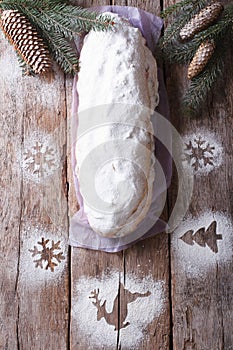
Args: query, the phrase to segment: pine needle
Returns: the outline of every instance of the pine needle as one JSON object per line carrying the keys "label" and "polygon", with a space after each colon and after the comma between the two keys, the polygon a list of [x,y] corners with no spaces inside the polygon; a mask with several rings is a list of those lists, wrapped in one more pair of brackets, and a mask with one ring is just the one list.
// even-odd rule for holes
{"label": "pine needle", "polygon": [[[100,31],[110,30],[114,24],[111,16],[102,15],[96,12],[69,4],[67,1],[59,0],[5,0],[0,2],[0,10],[16,10],[23,14],[31,23],[46,42],[51,54],[66,74],[67,73],[74,73],[78,71],[78,57],[74,43],[74,38],[84,32],[87,32],[91,30],[102,30]],[[27,67],[23,67],[24,68],[27,72]]]}
{"label": "pine needle", "polygon": [[70,44],[64,39],[64,37],[59,34],[54,35],[54,33],[52,32],[46,32],[48,33],[44,33],[44,37],[46,40],[48,44],[48,46],[54,58],[59,65],[66,74],[70,74],[70,73],[74,74],[78,72],[79,68],[79,63],[77,55],[74,51]]}
{"label": "pine needle", "polygon": [[220,77],[223,75],[223,71],[224,65],[223,60],[218,54],[214,54],[207,66],[205,70],[197,76],[191,80],[190,85],[183,99],[184,106],[192,110],[197,111],[202,107],[203,103],[206,98],[208,94],[214,86],[218,79]]}
{"label": "pine needle", "polygon": [[208,5],[212,1],[206,0],[185,0],[183,1],[171,6],[162,13],[162,16],[171,20],[171,22],[165,30],[164,35],[159,44],[164,59],[170,63],[186,64],[191,61],[200,45],[207,40],[214,40],[216,47],[213,55],[203,71],[197,76],[191,80],[187,91],[183,99],[184,107],[192,111],[199,111],[208,94],[215,85],[224,72],[224,53],[229,45],[233,40],[233,4],[226,5],[219,20],[204,30],[195,35],[193,39],[185,42],[180,39],[179,34],[184,25],[190,21],[200,10]]}

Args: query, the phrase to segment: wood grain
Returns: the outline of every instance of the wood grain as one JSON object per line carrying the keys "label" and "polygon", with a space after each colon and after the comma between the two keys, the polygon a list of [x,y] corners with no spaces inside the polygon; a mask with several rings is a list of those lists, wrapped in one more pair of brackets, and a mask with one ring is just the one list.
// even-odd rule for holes
{"label": "wood grain", "polygon": [[[72,304],[71,333],[71,349],[96,349],[103,348],[107,350],[107,346],[93,344],[91,341],[84,337],[82,331],[83,325],[77,323],[75,315],[75,303],[79,295],[78,284],[81,277],[85,276],[87,284],[89,278],[99,277],[111,271],[119,271],[119,281],[116,279],[116,284],[122,283],[127,285],[128,278],[135,274],[139,281],[150,275],[156,281],[162,281],[164,284],[164,301],[163,311],[160,316],[154,319],[152,323],[147,327],[144,339],[140,344],[138,348],[143,349],[169,349],[170,329],[169,286],[169,265],[168,238],[166,234],[162,234],[154,238],[138,244],[124,253],[110,254],[73,248],[71,256],[72,262],[72,271],[71,275],[72,281]],[[127,297],[127,293],[119,289],[118,296],[118,301],[119,313],[115,315],[115,324],[121,324],[124,320],[128,301]],[[133,6],[137,6],[153,13],[158,13],[160,5],[156,2],[130,1],[126,1],[124,5]],[[123,338],[121,341],[116,341],[115,347],[121,349],[127,348]],[[76,204],[73,203],[74,198],[71,192],[69,207],[75,209]],[[111,4],[118,5],[124,4],[120,1],[116,1]],[[121,336],[121,330],[118,328],[118,340]],[[94,2],[94,5],[102,3]],[[109,349],[113,349],[112,345]],[[108,316],[105,317],[108,321]],[[145,313],[149,311],[145,310]]]}
{"label": "wood grain", "polygon": [[[9,59],[13,56],[6,41],[1,36],[1,42],[0,75],[1,73],[0,86],[1,93],[0,98],[1,107],[0,150],[1,172],[0,181],[1,225],[0,254],[1,258],[0,279],[1,283],[0,290],[0,349],[17,349],[17,341],[18,300],[16,291],[18,275],[18,260],[20,231],[19,233],[21,210],[21,177],[19,167],[14,166],[17,161],[16,151],[21,148],[21,128],[23,116],[22,112],[16,115],[15,111],[19,109],[21,102],[22,88],[15,89],[20,80],[20,74],[16,68],[9,64]],[[11,83],[7,79],[8,75],[11,76]]]}
{"label": "wood grain", "polygon": [[[170,314],[169,291],[169,260],[168,239],[167,234],[163,233],[154,238],[148,239],[137,244],[130,249],[124,252],[124,277],[127,282],[127,276],[132,271],[136,272],[137,276],[142,279],[143,277],[152,276],[155,281],[163,281],[164,285],[164,300],[163,312],[156,318],[153,321],[147,328],[147,335],[143,340],[139,348],[151,350],[158,349],[169,349],[170,343]],[[121,347],[124,349],[124,342]]]}
{"label": "wood grain", "polygon": [[[181,108],[182,95],[188,83],[185,77],[187,68],[166,65],[165,72],[173,125],[183,137],[191,134],[211,135],[222,148],[222,163],[206,175],[196,174],[193,195],[189,210],[181,225],[169,237],[164,233],[139,243],[122,253],[112,254],[68,247],[68,221],[78,207],[74,191],[70,161],[70,128],[72,79],[63,75],[56,65],[52,74],[47,78],[23,78],[13,49],[1,35],[0,43],[0,160],[2,168],[0,179],[0,207],[1,211],[0,232],[0,255],[1,259],[0,278],[0,350],[48,349],[97,350],[128,349],[127,339],[121,337],[130,302],[140,297],[139,292],[130,294],[127,286],[133,279],[141,286],[149,276],[156,283],[163,282],[163,296],[154,298],[153,303],[162,302],[163,309],[144,330],[142,341],[132,349],[161,350],[233,350],[233,340],[232,336],[233,312],[232,298],[233,290],[232,276],[233,198],[233,144],[232,117],[233,113],[232,50],[228,54],[227,72],[224,78],[224,85],[212,91],[201,114],[194,118],[182,113]],[[110,331],[114,332],[114,341],[109,345],[94,342],[84,335],[88,325],[80,322],[77,313],[88,314],[89,309],[78,309],[82,283],[86,283],[86,298],[90,303],[97,301],[94,317],[104,315]],[[78,5],[88,7],[94,5],[121,5],[136,6],[159,15],[160,5],[165,7],[176,2],[172,0],[159,1],[145,0],[118,0],[109,1],[99,0],[73,1]],[[52,264],[37,267],[33,251],[42,249],[41,243],[43,238],[60,245],[61,261],[53,260],[57,265],[52,273]],[[100,285],[105,280],[104,288],[117,292],[112,308],[105,309],[104,298],[100,301],[92,296],[93,288]],[[175,203],[178,181],[175,174],[169,194],[168,212],[163,213],[166,220]],[[135,318],[128,320],[136,323],[138,313],[135,309]],[[41,154],[38,139],[45,147]],[[43,155],[48,145],[48,159]],[[41,168],[47,162],[49,167]],[[98,327],[91,332],[99,332]],[[211,239],[207,240],[207,232]]]}
{"label": "wood grain", "polygon": [[[14,52],[5,39],[1,38],[1,48],[2,52],[0,60],[1,75],[1,159],[4,166],[1,176],[1,208],[3,213],[1,221],[1,234],[5,232],[1,240],[1,253],[2,257],[1,272],[1,324],[0,349],[45,349],[48,345],[48,338],[51,348],[66,348],[68,337],[68,320],[67,316],[69,303],[68,276],[67,262],[63,261],[63,268],[60,274],[54,279],[53,272],[36,267],[29,249],[33,248],[43,236],[47,239],[46,234],[56,241],[67,241],[67,203],[65,194],[66,170],[64,173],[66,149],[66,114],[64,80],[63,74],[54,67],[55,71],[47,80],[42,78],[23,77]],[[47,158],[46,151],[52,159],[50,164],[48,160],[48,168],[44,168]],[[65,244],[62,254],[67,259],[67,249]],[[41,231],[38,238],[38,230],[39,226]],[[40,170],[36,169],[36,163]]]}
{"label": "wood grain", "polygon": [[131,6],[140,8],[144,10],[152,13],[158,15],[160,12],[160,1],[146,0],[129,0],[131,1],[125,0],[113,0],[112,3],[112,5],[125,6]]}
{"label": "wood grain", "polygon": [[[87,279],[102,275],[113,269],[121,272],[123,263],[122,260],[122,254],[111,254],[76,248],[71,248],[71,299],[72,303],[71,308],[71,318],[70,349],[74,350],[78,349],[83,350],[94,350],[100,349],[98,345],[89,342],[89,339],[86,338],[81,331],[83,325],[79,324],[74,316],[75,301],[78,291],[77,285],[80,278],[84,276]],[[71,193],[69,198],[70,216],[73,214],[76,206],[76,200]],[[85,2],[85,7],[92,6],[108,5],[111,2],[95,1]],[[69,182],[71,182],[71,189],[73,188],[72,183],[72,175],[70,169],[68,173],[69,177]],[[71,89],[68,89],[67,98],[71,103]],[[83,2],[75,1],[75,4],[80,5],[84,5]],[[71,82],[67,81],[67,86],[71,86]],[[70,156],[68,162],[70,165]],[[90,295],[92,290],[88,291]],[[117,348],[117,341],[115,345]],[[118,281],[116,281],[117,285]]]}
{"label": "wood grain", "polygon": [[[195,175],[193,196],[187,216],[181,225],[171,236],[172,299],[173,319],[173,348],[178,350],[203,349],[232,349],[232,338],[228,325],[232,324],[232,282],[229,276],[232,274],[232,254],[228,252],[232,250],[232,241],[231,236],[233,230],[231,224],[224,230],[220,232],[221,218],[225,222],[232,220],[232,171],[229,165],[232,164],[232,86],[231,82],[232,76],[225,77],[225,87],[217,88],[210,95],[201,114],[195,117],[191,117],[182,113],[180,106],[182,95],[188,83],[186,79],[186,68],[171,67],[166,66],[166,74],[173,122],[182,136],[191,134],[206,135],[207,140],[210,133],[223,146],[223,161],[220,167],[216,167],[207,175]],[[195,234],[195,221],[199,220],[198,228],[208,228],[207,224],[213,223],[218,216],[216,234],[222,233],[222,240],[217,241],[218,252],[213,252],[210,245],[203,245],[199,239],[196,243],[193,239],[192,245],[182,242],[181,237],[189,228]],[[174,183],[170,195],[170,206],[174,205],[176,197],[175,190],[176,186]],[[165,1],[166,7],[176,1]],[[194,248],[196,253],[194,260],[193,252]],[[230,71],[230,61],[228,60],[229,69]],[[217,213],[221,213],[220,218]],[[181,228],[185,225],[186,229]]]}
{"label": "wood grain", "polygon": [[[141,242],[124,252],[124,264],[125,268],[124,273],[124,277],[127,281],[127,274],[135,270],[139,278],[141,278],[152,275],[155,280],[160,280],[164,281],[165,298],[164,301],[164,312],[149,325],[147,337],[146,336],[140,345],[140,349],[169,349],[170,339],[170,320],[169,289],[169,252],[168,237],[166,233],[158,235],[154,238]],[[147,2],[137,1],[126,1],[125,5],[138,7],[158,15],[160,11],[160,4],[158,1],[154,2],[146,1]],[[121,2],[115,1],[116,5],[121,5]],[[124,349],[124,342],[121,347]]]}
{"label": "wood grain", "polygon": [[[54,74],[47,83],[39,78],[22,81],[27,92],[28,105],[31,106],[31,101],[35,101],[35,109],[30,108],[30,114],[26,109],[23,127],[25,139],[36,130],[45,135],[44,143],[48,142],[50,147],[57,153],[58,158],[52,166],[54,170],[51,176],[45,176],[37,184],[23,180],[23,188],[21,200],[23,204],[21,222],[20,268],[19,275],[18,293],[20,301],[19,308],[19,343],[21,348],[40,349],[46,348],[48,339],[50,339],[51,347],[66,348],[68,339],[69,285],[68,255],[67,246],[68,231],[67,220],[66,177],[66,112],[64,82],[63,74],[56,67]],[[28,255],[24,257],[24,251],[30,249],[26,244],[29,239],[33,244],[31,250],[40,241],[43,237],[56,243],[61,240],[64,244],[62,252],[66,260],[64,267],[54,279],[53,275],[60,264],[58,261],[53,273],[50,269],[44,271],[44,276],[37,278],[39,268],[34,267],[34,271],[31,276],[32,280],[25,280],[25,273],[24,269],[29,270],[28,264],[35,265]],[[39,238],[36,230],[40,230]]]}

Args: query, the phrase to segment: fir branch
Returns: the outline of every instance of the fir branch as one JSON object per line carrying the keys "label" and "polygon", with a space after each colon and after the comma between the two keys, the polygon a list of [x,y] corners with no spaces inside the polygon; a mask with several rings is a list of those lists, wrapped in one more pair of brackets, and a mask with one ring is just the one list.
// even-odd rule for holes
{"label": "fir branch", "polygon": [[172,14],[172,16],[176,16],[180,11],[183,8],[188,5],[189,5],[190,1],[191,0],[185,0],[178,3],[172,5],[167,8],[161,12],[160,16],[165,19],[166,18],[170,17]]}
{"label": "fir branch", "polygon": [[[164,59],[171,63],[186,63],[190,61],[193,57],[196,51],[201,44],[203,42],[207,40],[213,40],[216,44],[225,38],[232,29],[233,7],[232,5],[225,8],[222,15],[217,23],[210,26],[205,30],[195,35],[193,39],[187,42],[182,42],[179,38],[179,33],[185,21],[181,22],[179,16],[172,25],[167,28],[163,37],[160,42],[160,47],[162,48]],[[183,16],[186,17],[186,15]]]}
{"label": "fir branch", "polygon": [[22,70],[23,74],[26,75],[35,76],[35,74],[33,70],[30,65],[28,65],[20,54],[20,52],[16,51],[17,56],[18,60],[19,66]]}
{"label": "fir branch", "polygon": [[202,43],[206,41],[213,40],[216,46],[215,51],[213,55],[202,72],[195,77],[190,81],[188,89],[184,97],[183,104],[188,110],[197,112],[202,106],[208,94],[223,75],[224,67],[224,52],[226,52],[227,48],[233,40],[233,4],[226,5],[221,15],[217,21],[204,30],[198,33],[188,41],[185,42],[181,40],[179,35],[182,28],[187,23],[203,8],[209,5],[211,1],[207,0],[193,1],[195,0],[183,0],[183,1],[170,7],[164,11],[163,16],[164,17],[172,20],[164,32],[164,36],[159,43],[164,59],[172,63],[189,63]]}
{"label": "fir branch", "polygon": [[193,57],[199,46],[199,43],[194,41],[195,42],[187,42],[181,45],[178,41],[177,41],[172,42],[168,48],[167,46],[163,49],[163,53],[164,59],[170,63],[186,64],[186,63],[190,62]]}
{"label": "fir branch", "polygon": [[41,0],[32,1],[28,0],[25,1],[21,0],[5,0],[0,2],[0,6],[3,10],[23,8],[28,11],[33,11],[39,16],[44,16],[44,20],[46,20],[48,26],[53,30],[61,33],[67,37],[71,38],[82,31],[99,30],[106,30],[111,28],[113,24],[112,17],[107,15],[102,15],[96,12],[91,11],[88,9],[84,9],[80,7],[75,6],[56,0],[47,0],[49,1]]}
{"label": "fir branch", "polygon": [[95,30],[105,30],[111,28],[112,24],[112,17],[107,15],[101,15],[95,12],[75,6],[58,4],[52,7],[50,7],[49,11],[46,11],[46,15],[50,17],[52,21],[55,21],[62,24],[69,30],[75,32]]}
{"label": "fir branch", "polygon": [[166,50],[167,54],[169,53],[169,49],[170,45],[174,43],[175,40],[179,41],[179,35],[180,31],[184,26],[186,23],[190,21],[192,17],[196,15],[202,9],[207,6],[210,2],[209,0],[198,0],[200,1],[194,0],[196,1],[190,0],[184,0],[184,1],[176,4],[172,6],[171,10],[169,10],[170,6],[166,11],[173,15],[176,15],[176,19],[172,22],[169,24],[164,33],[164,35],[160,41],[160,45],[163,51],[164,47],[168,47],[168,50]]}
{"label": "fir branch", "polygon": [[231,5],[230,7],[226,7],[223,12],[221,17],[220,18],[217,23],[210,26],[205,30],[197,34],[194,40],[195,40],[200,43],[208,39],[212,39],[216,42],[222,40],[226,35],[228,31],[232,28],[233,24],[233,6]]}
{"label": "fir branch", "polygon": [[184,106],[193,111],[197,111],[201,108],[204,101],[210,91],[219,78],[219,77],[223,76],[224,65],[224,61],[222,56],[220,55],[218,49],[212,57],[208,63],[204,71],[197,76],[191,80],[190,85],[183,99]]}
{"label": "fir branch", "polygon": [[182,13],[187,13],[187,11],[194,10],[197,12],[198,12],[203,8],[209,4],[213,0],[184,0],[182,1],[170,6],[163,11],[161,13],[161,17],[164,18],[174,17],[177,16]]}
{"label": "fir branch", "polygon": [[68,74],[71,73],[77,73],[79,68],[79,63],[77,55],[70,44],[64,38],[64,37],[57,33],[56,34],[52,32],[45,32],[47,33],[43,33],[43,35],[47,42],[49,49],[53,56],[56,61],[59,65],[64,71],[64,72]]}
{"label": "fir branch", "polygon": [[51,30],[51,28],[40,13],[37,8],[27,7],[18,5],[17,9],[27,17],[35,27],[45,41],[52,55],[56,61],[64,71],[66,73],[74,73],[78,71],[79,64],[78,61],[78,57],[77,53],[73,48],[69,42],[64,38],[64,36]]}
{"label": "fir branch", "polygon": [[0,2],[0,10],[16,10],[26,17],[36,29],[40,35],[45,41],[52,55],[66,73],[75,72],[78,70],[78,62],[77,53],[73,44],[76,36],[83,32],[87,32],[91,30],[101,30],[103,31],[111,29],[114,23],[111,16],[101,15],[98,13],[69,4],[67,1],[59,0],[4,0]]}
{"label": "fir branch", "polygon": [[187,22],[190,18],[191,20],[192,15],[187,13],[186,15],[180,15],[177,21],[176,21],[168,26],[165,31],[163,36],[160,41],[160,45],[162,50],[166,47],[170,47],[168,46],[173,43],[176,40],[178,40],[179,34],[180,31]]}
{"label": "fir branch", "polygon": [[0,3],[0,7],[5,6],[26,5],[24,6],[31,7],[35,7],[37,8],[42,7],[46,8],[45,7],[49,8],[51,6],[58,4],[65,3],[69,3],[65,0],[26,0],[2,0]]}
{"label": "fir branch", "polygon": [[10,2],[6,0],[7,1],[1,1],[0,4],[0,10],[4,11],[5,10],[18,10],[18,4],[16,2],[12,3],[10,3]]}
{"label": "fir branch", "polygon": [[72,6],[62,5],[59,4],[48,10],[41,8],[39,10],[39,15],[41,20],[46,23],[49,29],[62,35],[66,38],[72,40],[75,36],[80,34],[80,32],[84,31],[86,32],[92,29],[97,30],[107,30],[111,26],[110,22],[112,21],[111,17],[107,16],[99,16],[93,12]]}

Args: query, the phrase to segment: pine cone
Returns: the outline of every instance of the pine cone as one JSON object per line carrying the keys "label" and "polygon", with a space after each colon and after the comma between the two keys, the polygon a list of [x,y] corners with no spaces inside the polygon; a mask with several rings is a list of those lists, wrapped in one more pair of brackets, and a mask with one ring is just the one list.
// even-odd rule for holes
{"label": "pine cone", "polygon": [[[26,17],[25,17],[19,12],[15,10],[6,10],[2,12],[0,26],[6,36],[10,42],[14,47],[16,51],[21,57],[26,64],[33,72],[37,74],[44,73],[50,69],[51,65],[51,61],[49,56],[49,52],[46,47],[42,39]],[[29,71],[26,72],[29,74]]]}
{"label": "pine cone", "polygon": [[190,39],[197,33],[205,29],[213,22],[218,18],[223,9],[223,6],[219,1],[208,6],[202,10],[196,15],[181,29],[180,33],[180,37],[182,40],[186,40]]}
{"label": "pine cone", "polygon": [[206,41],[200,45],[193,58],[188,68],[188,78],[191,79],[193,78],[203,71],[204,68],[210,59],[215,49],[215,45],[213,41],[208,41],[209,40]]}

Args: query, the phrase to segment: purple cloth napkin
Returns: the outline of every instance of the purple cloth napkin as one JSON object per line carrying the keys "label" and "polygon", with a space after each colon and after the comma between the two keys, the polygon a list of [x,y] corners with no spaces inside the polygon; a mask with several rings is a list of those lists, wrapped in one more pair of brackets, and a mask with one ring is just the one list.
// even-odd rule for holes
{"label": "purple cloth napkin", "polygon": [[[153,187],[153,200],[149,211],[147,215],[134,232],[122,238],[108,238],[102,237],[93,231],[89,224],[83,208],[83,200],[79,190],[78,180],[75,174],[75,168],[76,164],[75,155],[75,140],[78,123],[78,119],[77,115],[78,109],[78,94],[76,88],[77,78],[75,77],[73,89],[72,118],[72,147],[71,151],[72,157],[72,165],[76,195],[80,208],[71,219],[69,237],[69,243],[71,246],[104,251],[109,252],[117,252],[125,249],[129,247],[133,244],[141,240],[155,235],[166,230],[167,224],[155,215],[163,210],[166,191],[170,184],[172,171],[172,161],[171,156],[164,145],[157,139],[155,155],[157,160],[156,165],[156,170],[161,168],[162,173],[158,174]],[[137,8],[124,6],[102,6],[93,9],[100,12],[111,12],[116,13],[128,19],[133,26],[140,29],[150,49],[154,54],[156,44],[160,36],[163,23],[160,18]],[[169,112],[167,96],[163,78],[162,70],[158,67],[158,74],[160,102],[155,114],[151,119],[155,131],[157,127],[156,112],[157,112],[167,119],[169,119]],[[171,141],[171,131],[167,129],[168,137]],[[158,183],[157,178],[164,178]]]}

